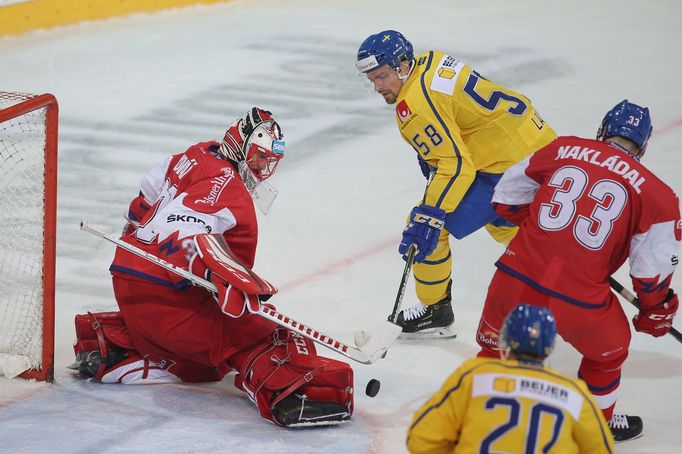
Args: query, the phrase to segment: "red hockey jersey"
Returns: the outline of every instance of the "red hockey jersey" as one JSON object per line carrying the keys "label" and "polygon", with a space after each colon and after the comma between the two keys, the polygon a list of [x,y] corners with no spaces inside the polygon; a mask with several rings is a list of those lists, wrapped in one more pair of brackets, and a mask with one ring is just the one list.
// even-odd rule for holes
{"label": "red hockey jersey", "polygon": [[520,226],[520,231],[495,265],[542,291],[579,306],[590,307],[606,304],[609,287],[607,280],[629,258],[633,285],[643,306],[655,305],[664,300],[673,273],[677,264],[681,229],[679,202],[673,190],[622,149],[604,142],[569,136],[561,137],[508,170],[495,188],[493,202],[499,214]]}
{"label": "red hockey jersey", "polygon": [[[123,240],[157,256],[177,266],[187,269],[189,260],[194,252],[193,237],[201,233],[221,233],[232,251],[247,267],[252,268],[254,264],[258,227],[252,199],[236,169],[230,162],[218,157],[215,152],[220,145],[216,142],[204,142],[193,146],[183,153],[171,156],[159,163],[140,181],[140,195],[131,202],[129,216],[140,223],[136,231],[123,236]],[[144,259],[118,248],[110,269],[113,274],[126,279],[141,279],[176,288],[181,288],[190,285],[188,281]]]}

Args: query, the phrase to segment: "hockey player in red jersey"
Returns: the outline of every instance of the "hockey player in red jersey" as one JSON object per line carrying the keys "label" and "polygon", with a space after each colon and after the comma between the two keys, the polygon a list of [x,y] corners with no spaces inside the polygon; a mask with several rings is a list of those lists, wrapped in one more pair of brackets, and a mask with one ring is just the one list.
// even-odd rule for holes
{"label": "hockey player in red jersey", "polygon": [[157,164],[141,181],[140,194],[130,204],[128,222],[121,239],[172,264],[213,282],[219,290],[214,294],[155,264],[119,248],[111,265],[114,291],[120,312],[76,315],[76,367],[83,374],[105,383],[144,384],[149,383],[218,381],[232,370],[238,371],[234,382],[257,406],[261,416],[279,425],[288,427],[337,424],[349,420],[353,410],[353,374],[349,364],[318,356],[313,342],[254,313],[277,290],[266,283],[262,292],[256,292],[239,279],[230,278],[232,271],[209,257],[226,255],[250,271],[254,264],[258,231],[254,200],[266,210],[273,199],[264,180],[271,176],[284,154],[283,134],[269,111],[254,108],[231,125],[221,142],[202,142]]}
{"label": "hockey player in red jersey", "polygon": [[477,340],[482,349],[478,356],[498,357],[496,350],[500,328],[505,315],[519,302],[549,307],[555,316],[558,330],[563,339],[575,347],[583,356],[578,375],[585,381],[605,415],[616,441],[621,441],[641,436],[644,427],[640,417],[614,414],[622,366],[628,354],[631,335],[627,318],[615,294],[610,291],[608,279],[629,258],[631,280],[642,306],[632,322],[636,330],[658,337],[668,332],[678,307],[678,296],[669,286],[677,263],[681,224],[678,198],[672,190],[639,162],[645,151],[652,129],[648,110],[624,100],[607,113],[600,126],[596,140],[573,137],[561,137],[508,170],[495,188],[493,203],[497,212],[521,228],[497,263],[497,270],[491,282],[477,333]]}

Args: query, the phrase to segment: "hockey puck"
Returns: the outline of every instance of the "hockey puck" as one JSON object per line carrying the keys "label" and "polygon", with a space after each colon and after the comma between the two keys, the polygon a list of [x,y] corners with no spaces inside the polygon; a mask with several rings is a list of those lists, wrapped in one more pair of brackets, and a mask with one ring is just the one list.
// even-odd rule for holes
{"label": "hockey puck", "polygon": [[380,389],[380,384],[379,380],[375,379],[371,379],[367,384],[366,389],[365,391],[367,396],[371,397],[375,397],[378,393]]}

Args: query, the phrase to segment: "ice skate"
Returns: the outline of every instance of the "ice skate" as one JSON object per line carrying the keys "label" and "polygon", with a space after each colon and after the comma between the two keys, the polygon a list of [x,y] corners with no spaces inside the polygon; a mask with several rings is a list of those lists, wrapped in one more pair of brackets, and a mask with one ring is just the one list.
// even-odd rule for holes
{"label": "ice skate", "polygon": [[127,355],[124,351],[116,349],[110,349],[107,354],[106,361],[102,356],[101,352],[97,350],[89,351],[85,351],[78,354],[75,362],[67,366],[67,368],[78,371],[81,376],[87,378],[95,376],[104,362],[106,369],[126,359]]}
{"label": "ice skate", "polygon": [[429,306],[420,303],[399,313],[396,322],[404,330],[400,336],[401,339],[419,339],[442,338],[446,339],[457,337],[453,329],[454,317],[451,304],[450,287],[449,285],[447,291],[447,296],[437,303]]}
{"label": "ice skate", "polygon": [[640,416],[634,416],[614,414],[608,424],[609,428],[610,428],[615,442],[620,442],[640,438],[643,434],[643,422]]}
{"label": "ice skate", "polygon": [[351,421],[351,415],[348,409],[344,406],[334,402],[314,401],[308,400],[306,395],[292,394],[276,404],[272,410],[273,417],[283,425],[290,428],[299,428],[319,426],[336,425]]}

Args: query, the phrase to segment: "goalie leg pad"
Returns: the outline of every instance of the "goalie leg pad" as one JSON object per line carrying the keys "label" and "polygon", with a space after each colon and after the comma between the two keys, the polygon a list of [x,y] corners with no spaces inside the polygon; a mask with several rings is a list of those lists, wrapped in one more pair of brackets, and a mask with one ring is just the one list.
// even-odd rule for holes
{"label": "goalie leg pad", "polygon": [[313,342],[284,328],[277,328],[272,336],[236,356],[232,364],[239,373],[235,379],[235,385],[244,391],[257,406],[262,417],[278,425],[289,427],[336,424],[350,420],[353,410],[353,371],[347,363],[318,356]]}
{"label": "goalie leg pad", "polygon": [[75,328],[77,340],[74,345],[74,352],[76,356],[76,362],[68,367],[79,370],[82,375],[100,380],[106,369],[124,360],[129,356],[136,354],[135,350],[122,317],[119,312],[109,312],[91,313],[79,314],[75,316]]}
{"label": "goalie leg pad", "polygon": [[92,378],[103,383],[139,384],[172,383],[181,381],[189,383],[220,381],[226,372],[197,363],[176,361],[163,358],[155,354],[140,354],[135,348],[120,312],[101,312],[76,315],[75,320],[77,340],[74,345],[74,351],[76,355],[76,362],[68,367],[79,371],[82,376]]}
{"label": "goalie leg pad", "polygon": [[147,357],[143,357],[139,355],[135,355],[129,357],[113,366],[106,369],[102,374],[100,381],[104,383],[137,384],[145,384],[176,383],[181,381],[179,377],[168,370],[175,364],[173,362],[163,361],[159,363],[153,362]]}

